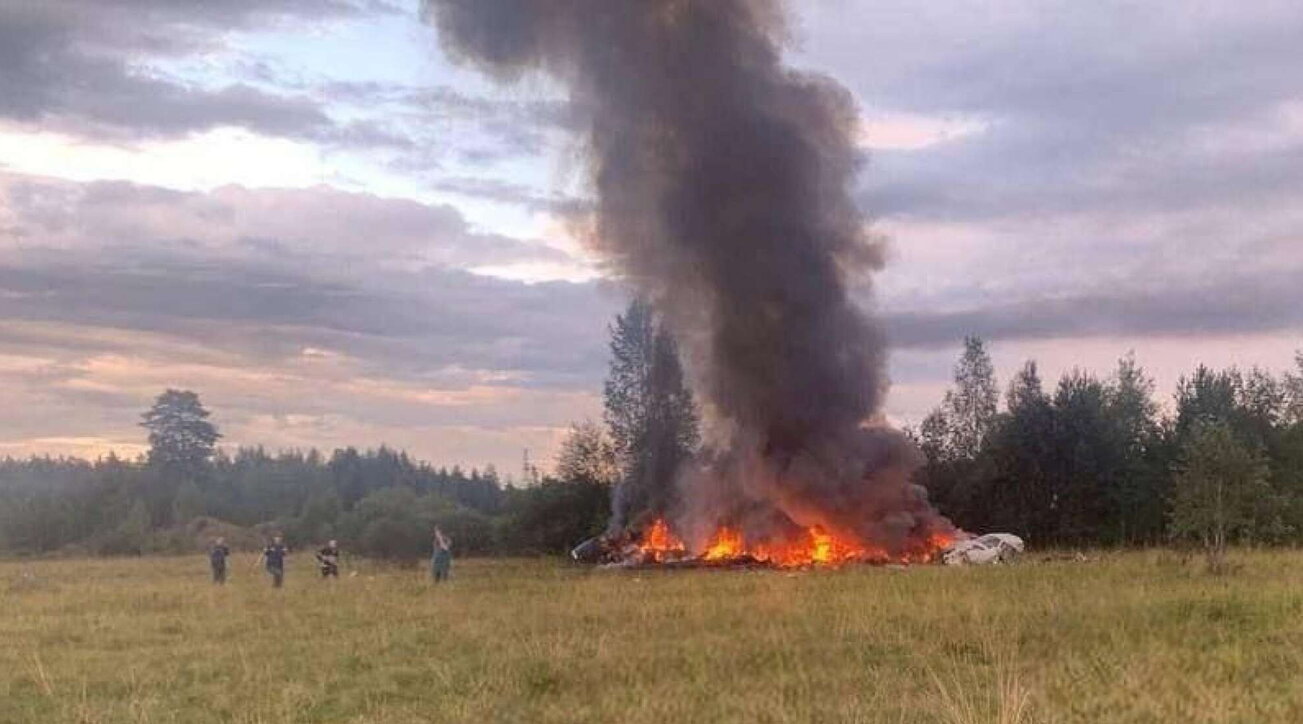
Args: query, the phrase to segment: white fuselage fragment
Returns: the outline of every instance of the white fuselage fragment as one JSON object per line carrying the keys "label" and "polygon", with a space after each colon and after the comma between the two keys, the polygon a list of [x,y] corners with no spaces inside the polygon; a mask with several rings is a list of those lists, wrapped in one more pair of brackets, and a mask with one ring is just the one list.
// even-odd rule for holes
{"label": "white fuselage fragment", "polygon": [[1011,562],[1025,550],[1025,543],[1019,536],[1006,533],[993,533],[956,542],[942,552],[941,562],[948,565],[985,564],[997,564]]}

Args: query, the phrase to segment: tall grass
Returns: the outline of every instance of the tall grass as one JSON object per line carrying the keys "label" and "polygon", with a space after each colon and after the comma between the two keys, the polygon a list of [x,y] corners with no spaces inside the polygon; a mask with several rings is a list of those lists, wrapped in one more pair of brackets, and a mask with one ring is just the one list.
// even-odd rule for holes
{"label": "tall grass", "polygon": [[1234,575],[1208,576],[1199,565],[1156,553],[1109,554],[1091,562],[1036,562],[994,568],[849,568],[837,571],[615,572],[574,568],[557,561],[457,561],[452,584],[435,588],[421,571],[362,566],[339,581],[317,581],[305,561],[292,561],[285,589],[275,590],[242,560],[225,588],[210,585],[203,558],[0,562],[0,722],[698,722],[1141,722],[1303,722],[1303,553],[1239,552]]}
{"label": "tall grass", "polygon": [[981,642],[986,658],[992,662],[991,667],[973,667],[961,659],[950,661],[951,671],[947,677],[933,669],[928,670],[936,689],[940,709],[947,724],[976,724],[984,722],[995,724],[1023,724],[1028,721],[1030,697],[1017,669],[1016,654],[997,641],[987,638]]}

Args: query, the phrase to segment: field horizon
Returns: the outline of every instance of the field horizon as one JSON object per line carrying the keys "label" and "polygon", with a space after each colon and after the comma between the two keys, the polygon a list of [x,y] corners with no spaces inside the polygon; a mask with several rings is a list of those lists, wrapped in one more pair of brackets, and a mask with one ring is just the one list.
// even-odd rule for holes
{"label": "field horizon", "polygon": [[575,567],[557,559],[475,559],[456,562],[452,583],[435,587],[424,570],[353,561],[339,581],[320,581],[305,555],[292,562],[284,589],[272,590],[248,553],[235,557],[228,586],[212,586],[203,557],[0,561],[0,592],[6,613],[0,623],[0,722],[572,722],[747,721],[774,722],[1283,722],[1303,720],[1303,569],[1303,554],[1290,550],[1233,552],[1231,575],[1209,576],[1200,558],[1157,549],[1092,555],[1088,561],[1045,560],[1034,552],[1017,565],[967,568],[850,566],[837,570],[613,571]]}

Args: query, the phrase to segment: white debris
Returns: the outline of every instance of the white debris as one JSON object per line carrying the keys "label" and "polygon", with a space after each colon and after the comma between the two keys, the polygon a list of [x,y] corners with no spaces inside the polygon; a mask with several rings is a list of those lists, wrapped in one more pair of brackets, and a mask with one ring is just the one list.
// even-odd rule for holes
{"label": "white debris", "polygon": [[1005,533],[993,533],[956,542],[942,552],[942,562],[947,565],[984,564],[997,564],[1011,562],[1026,549],[1024,541],[1016,535]]}

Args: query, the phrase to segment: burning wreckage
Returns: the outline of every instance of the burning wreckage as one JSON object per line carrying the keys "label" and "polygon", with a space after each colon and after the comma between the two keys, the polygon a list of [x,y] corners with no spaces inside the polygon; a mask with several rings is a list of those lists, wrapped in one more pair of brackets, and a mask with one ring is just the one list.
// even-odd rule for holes
{"label": "burning wreckage", "polygon": [[895,564],[939,563],[952,566],[1012,563],[1025,549],[1024,541],[1016,535],[1005,533],[986,534],[980,537],[957,531],[953,537],[938,536],[926,547],[902,555],[843,541],[817,527],[808,529],[794,541],[782,545],[747,544],[739,531],[725,527],[719,529],[703,551],[694,553],[673,533],[663,519],[656,519],[640,537],[624,533],[603,535],[586,540],[571,551],[570,556],[576,562],[615,568],[749,568],[753,567],[790,568],[837,566],[852,563],[877,565]]}
{"label": "burning wreckage", "polygon": [[[882,325],[864,302],[887,254],[853,193],[862,163],[860,118],[852,94],[829,77],[784,66],[785,43],[792,38],[780,0],[427,0],[424,9],[451,56],[507,81],[541,72],[553,76],[567,92],[569,127],[580,132],[595,202],[584,233],[611,273],[652,306],[658,324],[674,338],[701,412],[704,443],[688,458],[654,394],[632,433],[639,451],[625,450],[625,476],[614,492],[609,534],[578,546],[575,558],[624,564],[691,565],[738,563],[787,567],[861,562],[930,562],[967,537],[929,504],[925,492],[911,480],[923,457],[910,437],[884,423],[887,347]],[[643,383],[655,389],[657,369],[653,364]]]}

